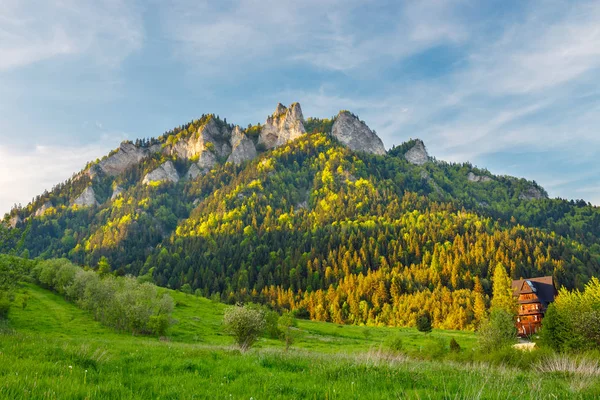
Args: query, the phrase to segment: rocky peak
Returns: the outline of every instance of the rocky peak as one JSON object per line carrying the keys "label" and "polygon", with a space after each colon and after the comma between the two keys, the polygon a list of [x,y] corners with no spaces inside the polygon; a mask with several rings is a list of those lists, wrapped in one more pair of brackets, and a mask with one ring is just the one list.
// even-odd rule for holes
{"label": "rocky peak", "polygon": [[273,117],[276,117],[287,112],[287,107],[285,107],[282,103],[278,103],[278,104],[274,113],[273,112]]}
{"label": "rocky peak", "polygon": [[[234,130],[232,132],[231,141],[232,151],[227,160],[227,162],[231,162],[238,165],[245,161],[250,160],[256,157],[257,153],[254,144],[250,138],[241,130],[239,126],[235,126]],[[280,106],[284,107],[279,103],[278,110]]]}
{"label": "rocky peak", "polygon": [[95,192],[91,186],[89,186],[74,200],[73,205],[81,207],[95,206],[99,204],[95,196]]}
{"label": "rocky peak", "polygon": [[181,158],[188,159],[197,156],[201,156],[201,154],[208,151],[212,152],[218,157],[227,157],[231,151],[231,146],[229,142],[231,133],[226,125],[220,127],[214,118],[210,118],[205,124],[200,127],[196,133],[187,138],[182,139],[173,145],[171,152]]}
{"label": "rocky peak", "polygon": [[355,151],[361,151],[379,155],[384,155],[386,151],[382,141],[365,123],[359,120],[359,118],[347,111],[341,111],[336,118],[332,128],[332,135],[338,139],[343,144]]}
{"label": "rocky peak", "polygon": [[147,185],[152,183],[163,182],[179,182],[179,176],[172,162],[171,161],[167,161],[160,166],[146,175],[143,180],[142,183]]}
{"label": "rocky peak", "polygon": [[407,161],[415,165],[422,165],[429,161],[430,159],[424,144],[422,140],[417,139],[414,146],[405,153],[404,155]]}
{"label": "rocky peak", "polygon": [[306,132],[303,124],[304,120],[300,104],[295,102],[288,108],[279,103],[273,115],[268,117],[265,124],[262,129],[260,134],[258,143],[265,146],[266,149],[271,149],[282,145],[288,142],[296,139]]}
{"label": "rocky peak", "polygon": [[[138,163],[150,155],[152,152],[158,150],[154,147],[152,150],[138,147],[129,142],[122,142],[117,152],[99,162],[98,167],[101,170],[106,174],[110,176],[116,176],[122,173],[130,167]],[[95,177],[96,168],[91,168],[89,172],[91,178]]]}

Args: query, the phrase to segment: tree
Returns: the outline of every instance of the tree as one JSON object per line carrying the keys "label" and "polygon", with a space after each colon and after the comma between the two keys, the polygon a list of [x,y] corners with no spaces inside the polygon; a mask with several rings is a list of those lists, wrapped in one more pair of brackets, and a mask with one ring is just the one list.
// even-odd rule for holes
{"label": "tree", "polygon": [[223,323],[225,328],[226,332],[233,336],[236,343],[242,352],[247,351],[258,339],[264,330],[266,325],[265,316],[263,310],[254,308],[247,306],[241,306],[237,305],[229,308],[225,312]]}
{"label": "tree", "polygon": [[295,340],[296,336],[296,332],[297,322],[292,313],[290,312],[284,314],[280,317],[278,322],[279,328],[281,332],[281,337],[285,344],[285,350],[288,351],[290,346],[292,345]]}
{"label": "tree", "polygon": [[98,274],[102,277],[103,277],[109,274],[112,270],[110,265],[106,257],[103,256],[98,263]]}
{"label": "tree", "polygon": [[500,263],[498,263],[494,271],[493,282],[493,295],[491,303],[491,309],[500,309],[505,311],[511,315],[516,315],[517,307],[516,301],[513,295],[512,282],[506,271],[505,267]]}
{"label": "tree", "polygon": [[492,307],[489,318],[483,321],[478,332],[478,339],[481,350],[487,352],[507,346],[516,342],[517,334],[517,330],[514,323],[514,316],[506,310]]}
{"label": "tree", "polygon": [[429,313],[430,312],[422,312],[417,318],[417,327],[418,331],[426,333],[430,333],[432,330],[432,324],[431,317]]}

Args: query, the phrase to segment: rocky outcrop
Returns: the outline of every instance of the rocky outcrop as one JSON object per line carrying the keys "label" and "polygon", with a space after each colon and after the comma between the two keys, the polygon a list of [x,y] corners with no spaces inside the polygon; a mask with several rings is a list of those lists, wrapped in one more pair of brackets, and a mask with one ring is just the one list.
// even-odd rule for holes
{"label": "rocky outcrop", "polygon": [[186,174],[186,178],[192,180],[194,179],[202,173],[202,172],[198,166],[197,164],[192,164]]}
{"label": "rocky outcrop", "polygon": [[[145,158],[152,154],[152,151],[157,151],[158,149],[153,146],[153,150],[135,146],[135,145],[129,142],[122,142],[117,152],[104,159],[99,162],[98,167],[101,170],[106,174],[110,176],[116,176],[122,173],[130,167],[138,163]],[[95,168],[90,168],[90,177],[95,176],[96,170]]]}
{"label": "rocky outcrop", "polygon": [[13,229],[15,228],[22,223],[23,223],[23,221],[19,215],[14,215],[16,216],[11,217],[8,222],[8,226]]}
{"label": "rocky outcrop", "polygon": [[467,176],[468,181],[472,182],[481,183],[489,182],[492,180],[491,178],[487,176],[482,176],[474,174],[476,173],[470,172],[469,172]]}
{"label": "rocky outcrop", "polygon": [[422,165],[428,162],[430,159],[424,144],[422,140],[417,139],[414,146],[405,153],[404,156],[407,161],[415,165]]}
{"label": "rocky outcrop", "polygon": [[96,198],[95,193],[92,187],[88,186],[74,201],[73,204],[74,206],[83,207],[95,206],[99,205],[99,204]]}
{"label": "rocky outcrop", "polygon": [[37,217],[44,215],[46,211],[52,207],[54,207],[53,206],[52,202],[48,201],[35,211],[34,216]]}
{"label": "rocky outcrop", "polygon": [[545,192],[541,189],[537,187],[533,186],[532,186],[522,192],[519,196],[519,199],[528,201],[533,200],[537,200],[547,198],[547,196]]}
{"label": "rocky outcrop", "polygon": [[172,146],[171,153],[181,158],[188,159],[199,156],[207,152],[212,152],[215,156],[225,158],[231,153],[231,146],[230,141],[231,133],[226,124],[220,127],[214,118],[210,118],[204,125],[199,128],[197,132],[188,138],[184,138],[180,140]]}
{"label": "rocky outcrop", "polygon": [[336,118],[332,128],[332,135],[337,138],[340,142],[348,147],[352,150],[366,152],[379,155],[384,155],[386,151],[382,141],[365,123],[361,121],[354,115],[347,111],[341,111]]}
{"label": "rocky outcrop", "polygon": [[300,104],[295,102],[288,108],[279,103],[274,113],[267,118],[266,122],[261,131],[259,138],[258,144],[263,146],[267,149],[271,149],[280,146],[301,136],[306,132],[303,124],[304,120]]}
{"label": "rocky outcrop", "polygon": [[160,166],[146,175],[141,183],[148,184],[162,182],[179,182],[179,176],[172,162],[171,161],[167,161]]}
{"label": "rocky outcrop", "polygon": [[250,160],[256,157],[257,153],[256,148],[254,144],[250,138],[248,138],[246,134],[242,132],[239,126],[236,126],[232,132],[231,141],[232,151],[227,160],[229,162],[239,165],[245,161]]}
{"label": "rocky outcrop", "polygon": [[112,195],[111,196],[111,201],[113,201],[122,195],[122,194],[124,190],[121,186],[116,186],[113,191]]}
{"label": "rocky outcrop", "polygon": [[197,163],[198,167],[202,170],[203,173],[206,173],[211,169],[217,164],[217,158],[215,154],[209,151],[206,151],[201,154]]}

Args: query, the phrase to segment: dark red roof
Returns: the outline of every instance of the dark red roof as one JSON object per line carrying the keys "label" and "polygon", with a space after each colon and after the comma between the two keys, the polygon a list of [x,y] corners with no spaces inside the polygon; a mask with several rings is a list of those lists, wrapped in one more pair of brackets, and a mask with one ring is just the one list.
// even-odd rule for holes
{"label": "dark red roof", "polygon": [[557,291],[554,285],[552,276],[544,276],[544,277],[521,279],[512,281],[513,294],[517,297],[521,292],[524,283],[526,283],[532,288],[534,293],[537,295],[541,302],[547,304],[553,302],[556,295],[557,295]]}

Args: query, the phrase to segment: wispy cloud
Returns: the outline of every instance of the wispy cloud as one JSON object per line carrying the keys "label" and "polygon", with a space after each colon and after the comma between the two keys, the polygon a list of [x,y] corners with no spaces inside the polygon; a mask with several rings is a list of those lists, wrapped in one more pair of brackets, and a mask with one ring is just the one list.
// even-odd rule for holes
{"label": "wispy cloud", "polygon": [[142,44],[144,36],[143,22],[139,10],[130,2],[118,0],[64,0],[52,2],[41,2],[29,0],[4,0],[0,9],[0,71],[12,69],[60,56],[85,55],[104,65],[115,66],[132,51],[139,49]]}

